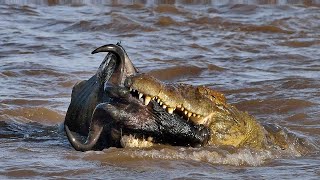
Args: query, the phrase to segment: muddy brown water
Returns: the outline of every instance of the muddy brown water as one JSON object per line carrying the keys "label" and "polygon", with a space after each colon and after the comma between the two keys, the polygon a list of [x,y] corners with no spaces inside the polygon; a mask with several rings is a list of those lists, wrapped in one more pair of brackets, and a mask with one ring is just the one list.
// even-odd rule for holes
{"label": "muddy brown water", "polygon": [[[163,1],[69,1],[1,1],[0,8],[0,154],[0,179],[51,179],[59,178],[76,179],[134,179],[139,178],[152,179],[320,179],[320,173],[320,80],[320,1],[213,1],[175,0]],[[255,116],[259,122],[275,124],[306,140],[304,145],[309,149],[303,153],[296,148],[294,142],[288,151],[254,151],[247,149],[236,150],[213,147],[196,148],[161,146],[148,149],[122,149],[110,148],[100,152],[77,152],[70,146],[60,126],[63,121],[69,103],[72,86],[78,81],[89,78],[95,71],[103,58],[104,54],[93,55],[89,54],[97,46],[118,42],[122,43],[136,67],[143,72],[148,72],[167,82],[181,82],[196,85],[202,84],[225,93],[229,102]]]}

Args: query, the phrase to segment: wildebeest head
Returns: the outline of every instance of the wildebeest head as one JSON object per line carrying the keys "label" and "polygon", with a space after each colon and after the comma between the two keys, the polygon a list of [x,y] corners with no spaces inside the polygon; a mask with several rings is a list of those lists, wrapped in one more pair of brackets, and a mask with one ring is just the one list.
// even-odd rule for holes
{"label": "wildebeest head", "polygon": [[[143,102],[138,94],[130,91],[128,87],[124,85],[127,78],[134,75],[138,72],[130,60],[125,51],[119,44],[115,45],[109,45],[101,46],[91,53],[106,52],[110,52],[103,61],[98,69],[97,73],[88,80],[81,82],[74,86],[71,101],[65,120],[65,128],[69,141],[76,150],[85,151],[93,149],[101,149],[112,146],[120,146],[120,142],[121,136],[131,134],[139,138],[152,136],[153,141],[178,145],[197,145],[205,143],[209,137],[209,130],[201,125],[195,125],[191,122],[187,121],[178,114],[172,114],[167,112],[155,101],[148,103]],[[74,134],[74,132],[87,136],[85,143],[82,143]]]}

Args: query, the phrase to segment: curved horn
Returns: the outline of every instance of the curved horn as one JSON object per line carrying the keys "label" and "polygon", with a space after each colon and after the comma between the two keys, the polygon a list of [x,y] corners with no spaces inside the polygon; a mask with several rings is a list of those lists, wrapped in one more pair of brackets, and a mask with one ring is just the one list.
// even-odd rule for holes
{"label": "curved horn", "polygon": [[116,54],[122,59],[126,58],[125,57],[125,52],[120,46],[113,44],[106,44],[108,45],[104,45],[95,49],[95,50],[91,52],[91,54],[95,54],[101,52],[111,52]]}
{"label": "curved horn", "polygon": [[97,143],[103,130],[104,126],[104,121],[103,119],[105,118],[104,113],[103,104],[98,104],[100,105],[97,105],[94,111],[91,119],[90,128],[86,141],[84,143],[77,139],[78,138],[74,136],[72,131],[70,131],[69,127],[65,123],[65,129],[67,137],[72,146],[78,151],[86,151],[93,150],[94,147]]}
{"label": "curved horn", "polygon": [[[119,65],[117,69],[115,70],[119,72],[111,73],[115,76],[117,76],[117,80],[114,83],[118,85],[123,85],[125,78],[132,75],[136,74],[138,71],[133,65],[127,54],[120,44],[118,42],[117,45],[113,44],[108,44],[100,47],[94,50],[91,54],[95,54],[101,52],[107,52],[112,53],[117,56],[118,62],[108,62],[111,63],[109,66],[116,66],[116,64]],[[103,64],[106,62],[103,62],[101,67],[101,64],[100,67],[100,71],[104,72],[103,71]],[[111,64],[113,63],[114,65]]]}
{"label": "curved horn", "polygon": [[72,133],[69,129],[67,125],[65,125],[65,129],[67,136],[68,139],[71,144],[74,148],[75,150],[80,151],[88,151],[93,149],[93,148],[96,144],[102,132],[103,128],[103,126],[99,127],[96,127],[98,128],[94,130],[89,132],[87,139],[85,143],[80,142]]}
{"label": "curved horn", "polygon": [[[110,128],[113,126],[114,121],[114,117],[118,111],[111,105],[107,103],[101,103],[96,106],[91,119],[90,128],[86,141],[84,143],[75,136],[74,137],[73,133],[65,123],[65,130],[69,141],[74,148],[75,149],[79,151],[87,151],[92,150],[95,148],[99,149],[100,148],[106,148],[104,147],[97,147],[101,145],[102,144],[97,143],[99,139],[103,145],[104,146],[109,146],[112,144],[112,140]],[[105,127],[106,129],[104,132],[108,133],[102,133]],[[100,136],[103,134],[103,136],[100,140]]]}

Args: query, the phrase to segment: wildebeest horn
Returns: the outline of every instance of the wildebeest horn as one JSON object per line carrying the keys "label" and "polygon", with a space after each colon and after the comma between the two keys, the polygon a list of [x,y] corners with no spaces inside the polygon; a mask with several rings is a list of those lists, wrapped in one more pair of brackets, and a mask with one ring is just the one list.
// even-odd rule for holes
{"label": "wildebeest horn", "polygon": [[[118,58],[120,62],[116,63],[116,69],[113,75],[116,79],[111,79],[109,83],[111,84],[118,85],[123,85],[125,78],[132,75],[136,74],[138,72],[136,68],[133,65],[127,54],[120,44],[120,43],[115,44],[109,44],[99,47],[93,51],[92,52],[91,54],[95,54],[101,52],[107,52],[115,54]],[[104,68],[100,66],[99,69],[100,69]],[[109,65],[110,67],[110,62]]]}
{"label": "wildebeest horn", "polygon": [[84,143],[75,136],[74,135],[67,125],[65,125],[65,130],[69,141],[74,148],[79,151],[87,151],[97,149],[101,149],[97,143],[100,137],[101,136],[104,128],[108,129],[106,133],[102,134],[105,136],[104,139],[109,141],[108,142],[108,146],[111,146],[112,141],[111,140],[111,131],[108,131],[111,127],[114,122],[112,118],[112,113],[116,113],[118,111],[114,111],[114,110],[113,106],[112,106],[107,103],[101,103],[96,106],[96,107],[92,115],[90,126],[90,129],[85,142]]}
{"label": "wildebeest horn", "polygon": [[[117,45],[113,44],[106,44],[108,45],[104,45],[95,49],[95,50],[90,53],[93,54],[101,52],[112,52],[120,56],[121,56],[123,51],[122,48],[121,49],[117,43]],[[124,60],[124,57],[123,58]]]}
{"label": "wildebeest horn", "polygon": [[103,129],[103,126],[98,127],[97,126],[95,130],[90,130],[89,134],[88,135],[87,139],[85,143],[80,142],[72,133],[69,129],[67,125],[65,125],[65,130],[69,141],[74,148],[75,150],[80,151],[88,151],[93,149],[93,148],[96,144],[98,140],[99,139]]}

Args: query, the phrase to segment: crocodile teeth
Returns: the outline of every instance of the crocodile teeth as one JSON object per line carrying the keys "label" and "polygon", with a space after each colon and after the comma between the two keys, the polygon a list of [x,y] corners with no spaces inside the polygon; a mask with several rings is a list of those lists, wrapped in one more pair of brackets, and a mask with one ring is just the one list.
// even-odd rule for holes
{"label": "crocodile teeth", "polygon": [[160,103],[158,104],[162,105],[164,103],[160,101]]}
{"label": "crocodile teeth", "polygon": [[143,94],[141,93],[139,93],[139,99],[142,98]]}
{"label": "crocodile teeth", "polygon": [[162,109],[166,109],[167,106],[165,105],[161,106],[164,108]]}
{"label": "crocodile teeth", "polygon": [[144,101],[144,105],[148,105],[151,100],[151,97],[150,96],[146,96]]}
{"label": "crocodile teeth", "polygon": [[174,110],[174,108],[168,108],[167,110],[169,114],[172,114]]}
{"label": "crocodile teeth", "polygon": [[196,114],[194,113],[191,115],[194,117],[196,117]]}
{"label": "crocodile teeth", "polygon": [[224,111],[224,107],[219,105],[217,106],[218,108],[219,109]]}
{"label": "crocodile teeth", "polygon": [[189,113],[188,112],[186,109],[184,112],[185,115]]}
{"label": "crocodile teeth", "polygon": [[181,107],[181,111],[184,111],[184,107]]}
{"label": "crocodile teeth", "polygon": [[147,141],[152,142],[153,140],[153,138],[149,136],[147,139]]}
{"label": "crocodile teeth", "polygon": [[187,114],[188,118],[191,117],[192,113],[190,112],[188,112],[188,116]]}
{"label": "crocodile teeth", "polygon": [[160,103],[160,99],[158,97],[157,102]]}
{"label": "crocodile teeth", "polygon": [[197,118],[200,118],[200,115],[198,113]]}
{"label": "crocodile teeth", "polygon": [[134,90],[130,87],[130,89],[128,90],[132,91]]}

